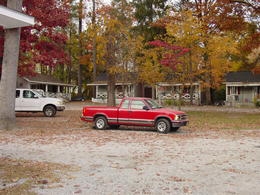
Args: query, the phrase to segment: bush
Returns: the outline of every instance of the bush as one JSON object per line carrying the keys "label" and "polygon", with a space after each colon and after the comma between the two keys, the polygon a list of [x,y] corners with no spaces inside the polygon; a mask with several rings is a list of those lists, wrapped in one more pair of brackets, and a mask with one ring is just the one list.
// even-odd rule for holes
{"label": "bush", "polygon": [[178,100],[170,99],[166,99],[163,101],[163,105],[167,107],[167,106],[171,107],[169,106],[182,106],[186,103],[182,100]]}
{"label": "bush", "polygon": [[221,86],[220,88],[216,89],[213,90],[212,96],[213,96],[212,98],[214,103],[216,104],[223,103],[225,101],[226,97],[226,90],[225,86]]}
{"label": "bush", "polygon": [[164,105],[167,106],[173,106],[174,104],[174,100],[172,99],[168,99],[164,100]]}
{"label": "bush", "polygon": [[257,99],[257,97],[254,101],[255,107],[260,108],[260,99]]}

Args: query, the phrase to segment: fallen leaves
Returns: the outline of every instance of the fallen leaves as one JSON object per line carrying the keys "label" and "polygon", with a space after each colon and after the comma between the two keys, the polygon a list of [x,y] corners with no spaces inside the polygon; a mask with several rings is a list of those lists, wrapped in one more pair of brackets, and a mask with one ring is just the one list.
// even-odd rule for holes
{"label": "fallen leaves", "polygon": [[[38,185],[43,185],[47,187],[51,186],[52,184],[60,182],[61,178],[61,174],[64,178],[68,171],[73,171],[72,167],[65,165],[53,163],[33,161],[18,159],[14,159],[1,157],[0,159],[1,181],[2,185],[0,187],[0,194],[11,195],[17,195],[24,194],[33,195],[36,193],[32,192],[32,188]],[[59,174],[55,174],[55,172],[59,172]]]}

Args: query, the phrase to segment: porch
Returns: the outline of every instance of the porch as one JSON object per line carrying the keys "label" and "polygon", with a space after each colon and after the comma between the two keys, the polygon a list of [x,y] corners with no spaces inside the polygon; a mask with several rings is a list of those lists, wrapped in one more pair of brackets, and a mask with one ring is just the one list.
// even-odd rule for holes
{"label": "porch", "polygon": [[245,71],[242,71],[238,72],[231,72],[227,74],[225,83],[226,85],[226,105],[233,106],[247,105],[253,106],[256,100],[260,98],[260,76],[257,72]]}
{"label": "porch", "polygon": [[246,105],[253,105],[256,100],[256,99],[260,99],[260,84],[258,84],[251,86],[248,84],[243,86],[243,85],[236,86],[230,84],[226,86],[226,101],[227,105],[233,106]]}
{"label": "porch", "polygon": [[[135,89],[133,84],[129,83],[121,83],[117,82],[115,86],[115,94],[116,104],[119,104],[124,97],[133,97],[135,93]],[[94,97],[92,97],[92,102],[101,103],[106,103],[107,101],[107,88],[108,86],[106,82],[100,82],[99,81],[89,84],[87,84],[87,86],[91,86],[95,88],[94,91],[95,89]]]}
{"label": "porch", "polygon": [[167,100],[183,100],[184,102],[191,103],[195,105],[197,105],[201,104],[201,91],[200,84],[198,83],[191,83],[193,84],[187,83],[183,84],[177,83],[158,83],[156,86],[156,99],[158,99],[160,103],[162,103]]}
{"label": "porch", "polygon": [[71,100],[71,95],[76,85],[68,84],[64,83],[58,79],[55,78],[49,75],[37,74],[36,76],[18,77],[17,80],[17,87],[20,88],[24,88],[35,89],[43,91],[45,96],[51,97],[55,97],[62,98],[67,100]]}

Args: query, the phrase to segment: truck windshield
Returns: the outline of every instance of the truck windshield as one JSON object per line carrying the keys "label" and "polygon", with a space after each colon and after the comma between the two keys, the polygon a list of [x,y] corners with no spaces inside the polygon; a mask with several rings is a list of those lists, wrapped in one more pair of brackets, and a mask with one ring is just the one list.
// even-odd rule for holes
{"label": "truck windshield", "polygon": [[46,97],[43,91],[39,90],[33,90],[34,93],[38,95],[36,96],[42,97]]}
{"label": "truck windshield", "polygon": [[145,100],[149,106],[153,109],[162,108],[162,106],[155,101],[151,99],[146,99],[148,100]]}

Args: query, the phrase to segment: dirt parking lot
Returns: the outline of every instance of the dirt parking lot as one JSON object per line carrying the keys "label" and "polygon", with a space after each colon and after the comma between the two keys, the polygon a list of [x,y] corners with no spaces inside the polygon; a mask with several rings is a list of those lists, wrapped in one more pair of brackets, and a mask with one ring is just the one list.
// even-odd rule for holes
{"label": "dirt parking lot", "polygon": [[[179,131],[167,134],[159,134],[151,129],[143,128],[123,127],[118,130],[93,130],[90,125],[79,120],[81,104],[70,104],[65,112],[59,113],[55,118],[46,118],[41,114],[17,113],[17,130],[10,132],[0,131],[0,158],[21,159],[70,165],[76,169],[65,173],[58,173],[61,179],[59,183],[47,183],[34,186],[31,190],[41,195],[72,194],[103,195],[115,194],[119,195],[144,194],[156,195],[161,194],[190,194],[203,195],[213,194],[217,195],[228,194],[255,195],[260,194],[260,130],[221,131],[192,129],[188,126],[183,128]],[[0,178],[0,191],[8,187]],[[5,170],[0,170],[0,174]]]}

